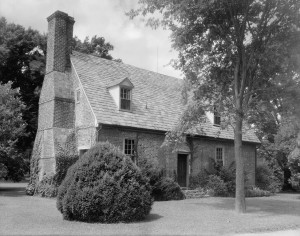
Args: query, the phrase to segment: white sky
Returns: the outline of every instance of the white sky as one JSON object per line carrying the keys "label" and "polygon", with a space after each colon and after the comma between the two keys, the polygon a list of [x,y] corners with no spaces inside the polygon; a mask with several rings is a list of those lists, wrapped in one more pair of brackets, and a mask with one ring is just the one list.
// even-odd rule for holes
{"label": "white sky", "polygon": [[43,33],[47,33],[47,17],[57,10],[64,11],[75,18],[74,35],[84,40],[85,36],[92,36],[97,35],[103,37],[115,47],[111,54],[115,58],[121,58],[124,63],[154,71],[164,74],[177,77],[182,78],[181,72],[173,69],[169,64],[170,60],[177,58],[177,52],[171,49],[171,43],[169,38],[170,32],[161,29],[153,30],[148,27],[138,19],[130,20],[124,13],[137,5],[137,0],[0,0],[0,17],[5,17],[10,24],[11,22],[22,25],[27,28],[30,27]]}

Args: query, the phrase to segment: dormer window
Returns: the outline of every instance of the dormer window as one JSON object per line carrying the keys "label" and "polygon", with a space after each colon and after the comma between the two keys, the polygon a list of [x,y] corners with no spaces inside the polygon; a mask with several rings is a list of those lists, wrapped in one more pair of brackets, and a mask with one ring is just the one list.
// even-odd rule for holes
{"label": "dormer window", "polygon": [[120,106],[121,104],[120,109],[123,110],[131,110],[131,89],[126,88],[122,88],[121,86],[120,93]]}
{"label": "dormer window", "polygon": [[118,79],[109,84],[107,88],[116,105],[116,108],[121,111],[127,111],[132,112],[132,103],[133,91],[134,87],[131,81],[127,77],[125,78]]}
{"label": "dormer window", "polygon": [[214,125],[219,126],[221,125],[221,118],[219,113],[216,109],[215,107],[214,109]]}

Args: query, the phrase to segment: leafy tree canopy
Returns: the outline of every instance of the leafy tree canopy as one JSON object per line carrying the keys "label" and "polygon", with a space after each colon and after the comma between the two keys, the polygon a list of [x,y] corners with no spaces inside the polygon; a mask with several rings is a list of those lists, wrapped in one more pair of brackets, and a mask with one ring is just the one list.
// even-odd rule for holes
{"label": "leafy tree canopy", "polygon": [[[114,58],[108,53],[114,49],[114,47],[109,42],[105,42],[105,40],[103,37],[99,37],[95,34],[90,41],[89,37],[86,37],[83,42],[76,36],[73,39],[73,50],[88,54],[92,54],[105,59],[114,60],[112,59]],[[116,61],[122,62],[121,61],[121,59],[113,59]]]}
{"label": "leafy tree canopy", "polygon": [[0,169],[1,177],[10,178],[14,180],[18,180],[23,177],[24,171],[24,164],[16,145],[20,137],[26,137],[26,124],[23,118],[23,112],[25,109],[25,104],[21,101],[20,96],[19,89],[12,89],[12,83],[10,82],[6,84],[0,84]]}
{"label": "leafy tree canopy", "polygon": [[[172,30],[171,39],[174,47],[179,53],[178,60],[175,60],[175,67],[183,71],[186,77],[185,96],[187,100],[187,108],[182,118],[181,131],[200,121],[204,111],[212,111],[217,110],[223,118],[223,124],[229,124],[234,127],[235,137],[236,182],[236,211],[245,212],[244,174],[244,165],[242,155],[242,130],[243,124],[258,113],[266,111],[268,107],[279,109],[281,104],[288,104],[297,110],[296,103],[290,103],[291,98],[299,98],[299,76],[298,72],[299,62],[300,18],[299,14],[300,2],[296,0],[242,0],[238,1],[230,0],[191,0],[179,1],[139,0],[139,8],[128,13],[131,18],[140,15],[147,18],[147,24],[155,28],[161,25]],[[282,91],[290,91],[289,96],[283,96]]]}

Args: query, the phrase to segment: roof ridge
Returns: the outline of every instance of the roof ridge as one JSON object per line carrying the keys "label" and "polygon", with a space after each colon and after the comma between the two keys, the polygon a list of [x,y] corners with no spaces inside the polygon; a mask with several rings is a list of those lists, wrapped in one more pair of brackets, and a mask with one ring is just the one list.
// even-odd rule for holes
{"label": "roof ridge", "polygon": [[[80,54],[85,56],[92,57],[96,58],[98,60],[102,60],[108,62],[114,66],[119,65],[123,65],[127,66],[140,70],[142,70],[149,73],[153,74],[157,74],[161,76],[167,77],[171,79],[174,79],[179,81],[183,81],[183,79],[172,76],[167,75],[160,73],[152,71],[148,69],[143,68],[128,64],[123,62],[119,62],[112,60],[111,60],[104,58],[98,56],[93,54],[88,54],[84,53],[74,50],[73,49],[71,56],[73,55],[74,56],[73,52]],[[126,71],[128,74],[128,71],[126,69],[122,68],[120,68]],[[93,63],[94,63],[93,59],[92,62]],[[117,64],[118,63],[120,64]]]}

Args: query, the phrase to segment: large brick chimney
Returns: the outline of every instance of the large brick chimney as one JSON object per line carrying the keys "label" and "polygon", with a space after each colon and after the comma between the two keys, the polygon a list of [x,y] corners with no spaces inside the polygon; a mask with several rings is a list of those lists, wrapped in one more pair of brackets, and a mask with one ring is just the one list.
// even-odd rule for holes
{"label": "large brick chimney", "polygon": [[[46,72],[40,96],[39,105],[38,127],[32,157],[31,172],[32,177],[38,177],[40,181],[44,174],[51,173],[55,173],[55,159],[61,146],[63,146],[67,138],[74,130],[74,102],[73,83],[71,75],[70,52],[71,54],[71,43],[73,32],[74,19],[64,12],[56,11],[47,18],[48,22],[47,56],[46,63]],[[39,169],[38,173],[32,173],[35,171],[32,168]]]}
{"label": "large brick chimney", "polygon": [[66,68],[70,67],[70,60],[71,44],[73,33],[74,18],[69,16],[65,12],[57,11],[51,15],[47,18],[48,22],[48,29],[47,50],[47,54],[46,73],[54,71],[65,72]]}

